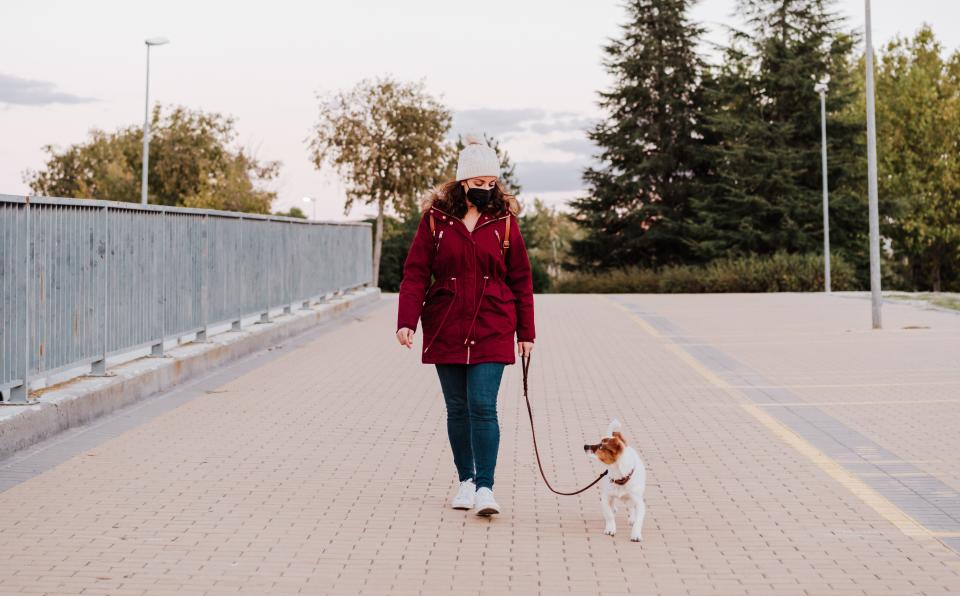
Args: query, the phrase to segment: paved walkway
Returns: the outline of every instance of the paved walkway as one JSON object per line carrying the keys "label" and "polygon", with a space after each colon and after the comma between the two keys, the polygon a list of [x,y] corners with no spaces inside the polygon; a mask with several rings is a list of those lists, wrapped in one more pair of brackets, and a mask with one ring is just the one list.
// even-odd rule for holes
{"label": "paved walkway", "polygon": [[[887,304],[884,332],[869,331],[869,302],[854,297],[806,295],[710,296],[537,296],[538,339],[531,370],[531,391],[547,472],[561,490],[583,486],[601,470],[582,455],[582,443],[598,439],[612,416],[622,419],[626,438],[642,453],[648,468],[647,516],[643,543],[630,543],[621,510],[617,537],[603,536],[597,488],[577,497],[555,497],[537,476],[520,388],[520,366],[508,367],[500,393],[501,446],[494,490],[505,512],[488,520],[446,506],[457,482],[446,437],[443,402],[433,368],[419,365],[419,351],[400,348],[393,338],[396,295],[386,295],[382,303],[361,317],[300,345],[290,344],[250,371],[245,369],[123,432],[83,444],[82,433],[40,447],[15,462],[0,462],[0,472],[19,482],[0,494],[0,593],[99,594],[433,594],[562,593],[595,594],[944,594],[960,592],[960,315]],[[23,471],[50,459],[59,449],[65,461],[37,475]]]}

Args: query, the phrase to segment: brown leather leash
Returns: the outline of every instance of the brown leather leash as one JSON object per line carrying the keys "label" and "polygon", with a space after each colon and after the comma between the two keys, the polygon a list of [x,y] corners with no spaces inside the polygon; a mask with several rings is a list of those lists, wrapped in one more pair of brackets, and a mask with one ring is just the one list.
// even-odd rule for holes
{"label": "brown leather leash", "polygon": [[534,447],[537,461],[541,476],[549,489],[556,494],[560,495],[569,496],[578,494],[590,488],[602,479],[609,471],[605,471],[596,478],[593,482],[581,489],[575,492],[561,492],[554,489],[550,484],[546,477],[541,463],[536,439],[532,412],[528,395],[528,372],[532,351],[530,355],[521,355],[523,375],[523,392],[530,421]]}

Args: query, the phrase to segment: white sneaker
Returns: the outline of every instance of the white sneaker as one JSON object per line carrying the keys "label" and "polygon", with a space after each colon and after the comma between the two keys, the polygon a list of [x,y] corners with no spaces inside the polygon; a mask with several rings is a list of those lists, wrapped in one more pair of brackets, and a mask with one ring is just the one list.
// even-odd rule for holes
{"label": "white sneaker", "polygon": [[476,497],[475,504],[477,508],[477,515],[488,516],[492,514],[500,513],[500,509],[494,498],[492,490],[486,487],[482,487],[476,490]]}
{"label": "white sneaker", "polygon": [[471,509],[474,506],[476,493],[476,487],[472,479],[467,479],[467,480],[460,482],[459,490],[452,502],[452,508],[456,509],[465,510]]}

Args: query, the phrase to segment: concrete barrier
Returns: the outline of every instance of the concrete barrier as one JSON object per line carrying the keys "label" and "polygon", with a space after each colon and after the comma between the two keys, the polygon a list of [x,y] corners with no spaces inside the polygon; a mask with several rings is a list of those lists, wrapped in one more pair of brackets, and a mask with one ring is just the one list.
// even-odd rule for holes
{"label": "concrete barrier", "polygon": [[363,287],[346,292],[323,303],[272,317],[271,322],[251,325],[239,331],[232,331],[210,336],[206,342],[191,342],[169,349],[163,358],[143,357],[111,368],[108,376],[85,376],[36,391],[37,400],[28,405],[7,405],[0,407],[0,459],[67,429],[87,423],[110,412],[170,389],[196,376],[268,347],[359,307],[377,302],[380,298],[380,288]]}

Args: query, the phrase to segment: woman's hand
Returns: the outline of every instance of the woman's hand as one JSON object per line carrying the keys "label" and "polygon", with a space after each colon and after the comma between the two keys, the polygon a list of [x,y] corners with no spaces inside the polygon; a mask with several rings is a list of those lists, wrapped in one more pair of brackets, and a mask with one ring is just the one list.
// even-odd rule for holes
{"label": "woman's hand", "polygon": [[531,342],[519,341],[517,343],[517,351],[519,355],[529,357],[535,343]]}
{"label": "woman's hand", "polygon": [[396,336],[400,344],[412,349],[414,330],[405,327],[400,329],[396,332]]}

